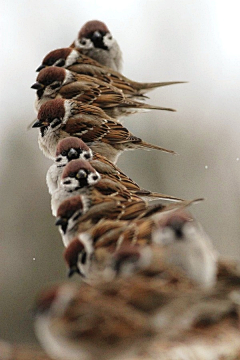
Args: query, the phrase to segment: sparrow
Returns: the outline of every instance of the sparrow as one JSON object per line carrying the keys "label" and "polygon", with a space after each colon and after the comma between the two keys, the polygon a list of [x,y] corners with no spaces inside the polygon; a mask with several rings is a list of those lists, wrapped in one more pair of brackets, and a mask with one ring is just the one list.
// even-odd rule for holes
{"label": "sparrow", "polygon": [[106,178],[102,180],[100,175],[90,164],[90,163],[84,160],[77,159],[69,162],[64,169],[59,187],[52,193],[51,204],[53,216],[56,216],[57,210],[62,201],[69,197],[79,194],[86,196],[86,202],[87,202],[88,196],[93,199],[89,203],[99,203],[105,200],[106,197],[111,197],[116,202],[124,202],[124,209],[132,207],[136,202],[137,212],[147,209],[147,203],[138,196],[130,193],[121,183]]}
{"label": "sparrow", "polygon": [[[110,223],[101,222],[84,232],[80,232],[69,244],[64,253],[65,261],[69,269],[69,274],[72,275],[76,272],[82,275],[89,281],[98,281],[99,276],[105,276],[109,277],[109,272],[113,277],[113,270],[111,264],[113,255],[123,247],[131,245],[132,248],[160,248],[164,257],[164,262],[180,269],[192,281],[202,287],[209,288],[215,284],[217,271],[217,262],[218,256],[212,245],[211,241],[198,222],[183,208],[168,210],[168,206],[166,209],[158,212],[157,217],[152,216],[132,221],[114,224],[114,220]],[[120,273],[118,264],[117,270],[116,274]],[[161,261],[160,254],[157,261]]]}
{"label": "sparrow", "polygon": [[148,83],[144,83],[133,81],[127,78],[120,73],[111,69],[111,68],[104,66],[90,58],[84,55],[76,49],[70,48],[62,48],[49,52],[44,58],[41,65],[35,70],[38,72],[47,67],[51,66],[55,66],[62,67],[73,72],[83,75],[86,75],[94,77],[115,87],[123,91],[124,94],[127,94],[136,99],[139,97],[142,99],[143,95],[148,92],[156,88],[170,85],[179,84],[185,82],[178,81],[160,82]]}
{"label": "sparrow", "polygon": [[38,75],[36,81],[31,87],[31,88],[36,90],[36,100],[35,104],[37,111],[38,111],[42,104],[49,100],[57,98],[72,99],[80,102],[86,105],[93,105],[99,107],[105,111],[108,115],[116,118],[121,116],[128,115],[141,111],[153,109],[157,110],[176,111],[173,109],[156,106],[136,101],[130,98],[130,95],[122,93],[123,91],[109,84],[91,76],[78,74],[61,67],[52,66],[41,70]]}
{"label": "sparrow", "polygon": [[[168,205],[159,204],[149,205],[138,197],[125,193],[121,187],[116,190],[112,189],[113,193],[106,195],[102,194],[103,190],[98,191],[97,189],[90,188],[86,189],[81,195],[67,196],[65,200],[61,202],[57,210],[57,216],[56,225],[59,226],[59,230],[65,247],[67,247],[74,237],[75,237],[81,232],[86,231],[101,220],[114,220],[116,225],[117,220],[130,220],[151,217],[149,216],[154,216],[158,217],[161,212],[169,211],[181,207],[185,207],[203,200],[204,199],[197,199],[188,201],[186,200],[179,203],[175,203]],[[102,187],[105,181],[103,179],[98,185]],[[71,195],[75,193],[72,186],[72,191]],[[108,190],[109,188],[109,183],[107,182]]]}
{"label": "sparrow", "polygon": [[93,153],[91,149],[80,139],[75,137],[67,137],[58,142],[54,164],[49,169],[47,173],[46,180],[50,195],[58,188],[64,168],[71,160],[82,159],[90,162],[91,166],[100,174],[102,179],[106,178],[120,183],[128,189],[131,193],[139,196],[145,200],[153,200],[158,199],[170,201],[182,201],[182,199],[171,196],[149,191],[142,188],[125,174],[115,165],[105,157],[97,153]]}
{"label": "sparrow", "polygon": [[45,156],[54,159],[56,152],[58,142],[62,139],[71,136],[80,137],[94,151],[104,156],[110,161],[115,162],[121,153],[126,150],[132,150],[140,148],[145,149],[154,149],[174,154],[175,152],[146,142],[135,136],[118,122],[113,119],[109,119],[100,109],[94,106],[83,104],[73,100],[66,100],[59,98],[47,102],[42,105],[38,113],[37,121],[31,126],[34,128],[39,127],[40,129],[38,141],[39,145]]}
{"label": "sparrow", "polygon": [[113,37],[106,25],[102,22],[97,20],[93,20],[87,22],[80,30],[77,38],[71,45],[72,48],[80,49],[81,53],[95,60],[99,63],[113,69],[117,71],[121,71],[122,67],[122,53],[119,46],[117,42]]}
{"label": "sparrow", "polygon": [[[207,290],[197,286],[185,277],[181,271],[164,263],[161,254],[152,252],[153,259],[149,265],[128,277],[119,277],[109,281],[102,281],[92,286],[85,283],[63,283],[44,289],[37,297],[35,301],[35,332],[38,339],[45,350],[50,356],[56,359],[82,360],[103,359],[113,359],[186,360],[198,359],[205,360],[237,359],[240,351],[239,308],[239,284],[240,276],[239,271],[235,278],[235,286],[231,285],[231,281],[223,283],[219,279],[213,288]],[[117,254],[122,258],[121,267],[130,262],[139,262],[143,254],[135,249],[125,249],[124,254]],[[151,269],[152,261],[156,263],[153,271]],[[161,261],[155,261],[160,256]]]}

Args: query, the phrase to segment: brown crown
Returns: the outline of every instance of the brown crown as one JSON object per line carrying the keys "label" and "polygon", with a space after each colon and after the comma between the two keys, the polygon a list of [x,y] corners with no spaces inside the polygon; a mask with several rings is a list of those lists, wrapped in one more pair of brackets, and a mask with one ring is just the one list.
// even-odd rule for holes
{"label": "brown crown", "polygon": [[68,163],[65,168],[62,175],[62,178],[66,178],[67,177],[71,174],[77,174],[79,170],[83,169],[86,170],[91,173],[95,173],[96,172],[94,168],[91,166],[89,162],[81,159],[75,159],[77,160],[73,160]]}
{"label": "brown crown", "polygon": [[66,71],[64,68],[58,67],[52,66],[54,67],[48,67],[41,70],[38,75],[36,80],[41,84],[45,86],[45,87],[51,84],[56,81],[58,81],[62,83],[64,80],[66,75]]}
{"label": "brown crown", "polygon": [[65,61],[70,53],[71,53],[72,49],[70,48],[59,48],[61,49],[57,49],[53,51],[52,51],[45,56],[42,62],[42,64],[48,66],[52,66],[56,61],[60,59],[65,59]]}
{"label": "brown crown", "polygon": [[171,226],[174,222],[185,223],[193,220],[192,216],[185,210],[183,209],[178,209],[175,211],[171,212],[162,218],[160,219],[159,224],[162,227]]}
{"label": "brown crown", "polygon": [[63,118],[65,114],[64,101],[63,99],[54,99],[48,101],[41,106],[38,113],[38,120],[41,121],[47,121],[50,123],[53,119],[57,118],[61,119]]}
{"label": "brown crown", "polygon": [[80,39],[84,37],[87,37],[96,31],[98,31],[108,33],[109,31],[109,30],[106,25],[102,22],[97,20],[91,20],[93,21],[89,21],[83,25],[79,32],[78,37]]}
{"label": "brown crown", "polygon": [[63,151],[67,151],[71,149],[71,148],[84,150],[88,151],[90,150],[88,146],[80,139],[75,137],[68,137],[66,138],[61,140],[58,144],[56,152],[56,156],[60,155]]}

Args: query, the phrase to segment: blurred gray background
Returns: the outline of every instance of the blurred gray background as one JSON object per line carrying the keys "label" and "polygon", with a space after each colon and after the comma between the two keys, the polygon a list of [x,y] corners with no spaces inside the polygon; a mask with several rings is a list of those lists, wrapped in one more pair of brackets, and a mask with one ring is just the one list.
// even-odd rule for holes
{"label": "blurred gray background", "polygon": [[51,50],[70,45],[82,25],[88,20],[99,19],[106,23],[121,46],[124,56],[124,74],[132,79],[140,81],[159,81],[182,80],[190,83],[163,88],[150,93],[150,103],[178,109],[176,113],[160,112],[150,112],[133,116],[125,120],[125,125],[136,135],[146,140],[177,151],[179,156],[173,156],[155,151],[149,152],[140,151],[124,153],[119,162],[122,169],[143,187],[185,198],[205,197],[207,201],[192,207],[192,212],[200,220],[219,251],[223,254],[240,257],[239,235],[240,159],[239,83],[240,79],[239,38],[240,29],[238,1],[174,0],[102,1],[65,0],[19,1],[1,1],[1,105],[0,109],[1,135],[1,205],[0,282],[0,337],[6,340],[22,342],[34,342],[30,309],[35,295],[45,284],[65,279],[66,271],[62,256],[63,246],[50,211],[50,200],[45,183],[45,174],[51,164],[38,149],[36,129],[26,130],[27,126],[36,116],[33,105],[35,97],[34,91],[30,88],[36,77],[35,69],[39,66],[43,57]]}

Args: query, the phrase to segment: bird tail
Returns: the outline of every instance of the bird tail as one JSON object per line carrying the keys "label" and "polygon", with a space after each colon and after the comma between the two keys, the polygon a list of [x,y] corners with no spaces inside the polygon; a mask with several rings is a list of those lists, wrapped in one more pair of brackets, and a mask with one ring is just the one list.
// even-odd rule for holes
{"label": "bird tail", "polygon": [[138,96],[139,94],[144,95],[145,93],[155,89],[156,88],[161,87],[178,84],[186,83],[188,82],[182,81],[171,81],[167,82],[162,82],[146,83],[142,83],[134,82],[134,88],[138,90]]}
{"label": "bird tail", "polygon": [[[168,205],[164,207],[164,209],[159,212],[160,211],[152,211],[152,215],[154,215],[154,219],[157,220],[160,215],[161,218],[161,212],[175,211],[179,209],[183,209],[190,206],[194,204],[198,204],[200,202],[206,200],[203,198],[195,198],[197,199],[189,200],[183,200],[182,202],[178,203],[173,203]],[[191,218],[188,219],[191,220]]]}
{"label": "bird tail", "polygon": [[[206,200],[203,198],[196,198],[198,199],[188,200],[184,200],[179,203],[176,203],[170,204],[166,206],[162,204],[150,205],[149,205],[147,210],[146,211],[141,217],[146,217],[153,216],[154,218],[154,220],[158,220],[159,217],[161,217],[163,212],[174,211],[178,210],[179,209],[185,208],[192,205],[192,204],[196,204],[200,202]],[[192,218],[188,219],[191,220],[191,219]]]}
{"label": "bird tail", "polygon": [[153,199],[151,200],[157,199],[169,201],[174,202],[180,202],[184,201],[184,199],[178,198],[177,197],[164,194],[156,192],[152,192],[147,196]]}
{"label": "bird tail", "polygon": [[151,110],[160,110],[167,111],[176,112],[176,110],[172,108],[162,107],[154,105],[147,104],[139,102],[135,102],[137,103],[137,107],[142,109]]}
{"label": "bird tail", "polygon": [[138,147],[146,149],[153,149],[158,150],[169,153],[176,155],[178,154],[175,151],[166,149],[159,146],[148,143],[144,141],[140,141],[142,142],[137,143]]}

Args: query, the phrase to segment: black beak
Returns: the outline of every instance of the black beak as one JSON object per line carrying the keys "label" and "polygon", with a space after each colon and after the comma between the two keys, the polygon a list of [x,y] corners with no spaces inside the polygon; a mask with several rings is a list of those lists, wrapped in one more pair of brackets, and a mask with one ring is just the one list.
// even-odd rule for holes
{"label": "black beak", "polygon": [[75,159],[77,159],[79,156],[77,150],[76,150],[72,148],[71,148],[68,153],[68,157],[70,160]]}
{"label": "black beak", "polygon": [[106,34],[102,34],[98,31],[95,31],[92,36],[91,39],[93,43],[96,48],[101,48],[105,50],[108,50],[108,47],[104,44],[103,39],[103,38],[105,35]]}
{"label": "black beak", "polygon": [[47,66],[45,65],[43,65],[43,64],[39,66],[36,70],[36,72],[39,72]]}
{"label": "black beak", "polygon": [[65,235],[67,228],[68,224],[68,220],[64,218],[59,217],[59,219],[58,217],[55,223],[56,226],[61,226],[61,228]]}
{"label": "black beak", "polygon": [[100,32],[99,31],[95,31],[92,36],[92,40],[93,42],[98,41],[103,38],[102,37],[102,36]]}
{"label": "black beak", "polygon": [[69,279],[71,277],[76,273],[78,273],[80,276],[85,277],[80,271],[78,267],[76,266],[78,265],[76,265],[72,266],[69,270],[68,275]]}
{"label": "black beak", "polygon": [[34,83],[31,87],[31,88],[36,90],[40,90],[44,88],[44,85],[38,82]]}
{"label": "black beak", "polygon": [[42,122],[37,120],[32,126],[32,128],[35,128],[44,126]]}
{"label": "black beak", "polygon": [[84,170],[80,169],[76,175],[76,178],[79,179],[85,179],[87,176],[86,172]]}

